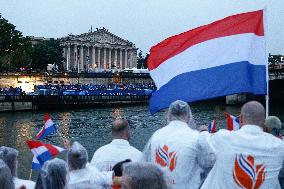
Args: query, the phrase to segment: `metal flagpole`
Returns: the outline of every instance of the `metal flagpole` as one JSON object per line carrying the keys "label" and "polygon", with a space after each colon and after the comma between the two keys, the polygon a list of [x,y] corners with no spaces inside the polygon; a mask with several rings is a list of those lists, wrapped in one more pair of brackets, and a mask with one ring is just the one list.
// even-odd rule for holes
{"label": "metal flagpole", "polygon": [[267,46],[266,35],[268,30],[267,13],[267,7],[266,4],[263,10],[264,31],[265,47],[265,57],[267,62],[266,67],[266,88],[267,86],[266,94],[267,92],[266,97],[266,119],[269,115],[269,74],[268,57]]}
{"label": "metal flagpole", "polygon": [[32,174],[32,168],[30,171],[29,180],[31,180]]}

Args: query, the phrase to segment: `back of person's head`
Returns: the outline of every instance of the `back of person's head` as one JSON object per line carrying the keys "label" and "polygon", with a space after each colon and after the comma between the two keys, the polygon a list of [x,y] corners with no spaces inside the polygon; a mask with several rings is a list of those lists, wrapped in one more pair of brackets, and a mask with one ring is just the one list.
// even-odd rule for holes
{"label": "back of person's head", "polygon": [[280,136],[281,124],[281,122],[279,118],[275,116],[268,116],[265,121],[265,125],[264,123],[266,131],[274,135],[274,136],[278,136],[276,137]]}
{"label": "back of person's head", "polygon": [[187,102],[181,101],[182,100],[177,100],[170,104],[168,112],[168,121],[178,120],[181,121],[188,123],[189,123],[192,116],[190,108]]}
{"label": "back of person's head", "polygon": [[9,168],[5,162],[1,159],[0,160],[0,188],[3,189],[13,189],[15,188],[13,180],[13,177]]}
{"label": "back of person's head", "polygon": [[52,160],[50,160],[45,162],[43,166],[36,184],[36,189],[62,189],[66,188],[67,184],[67,175],[68,173],[67,166],[66,162],[60,159],[56,158]]}
{"label": "back of person's head", "polygon": [[165,178],[163,173],[156,165],[148,163],[142,163],[132,162],[124,165],[123,169],[122,184],[121,183],[122,189],[150,189],[148,188],[155,189],[167,189],[167,184],[166,186]]}
{"label": "back of person's head", "polygon": [[130,135],[129,131],[130,129],[128,121],[124,119],[120,118],[116,119],[115,119],[112,124],[112,137],[115,139],[124,139],[128,140],[130,136],[128,135]]}
{"label": "back of person's head", "polygon": [[69,168],[70,171],[79,169],[83,169],[85,168],[88,161],[88,155],[87,151],[80,143],[76,142],[74,142],[69,150],[68,149],[67,156],[67,161]]}
{"label": "back of person's head", "polygon": [[17,164],[18,150],[16,150],[16,149],[4,146],[1,146],[0,149],[0,159],[2,159],[8,166],[11,171],[12,176],[17,176]]}
{"label": "back of person's head", "polygon": [[252,125],[257,125],[261,127],[265,126],[264,125],[265,117],[265,110],[262,104],[256,101],[252,101],[248,102],[242,106],[241,111],[240,124],[243,125],[249,124]]}

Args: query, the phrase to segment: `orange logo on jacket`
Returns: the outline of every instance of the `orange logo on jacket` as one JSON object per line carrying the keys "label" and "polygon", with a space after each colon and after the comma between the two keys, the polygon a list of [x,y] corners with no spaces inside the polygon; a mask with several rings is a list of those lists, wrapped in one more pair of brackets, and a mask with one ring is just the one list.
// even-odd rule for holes
{"label": "orange logo on jacket", "polygon": [[164,145],[162,149],[159,145],[156,149],[156,163],[162,166],[163,167],[168,167],[170,171],[173,171],[175,169],[177,160],[177,153],[173,151],[174,152],[169,152],[168,147],[169,146]]}
{"label": "orange logo on jacket", "polygon": [[234,165],[233,176],[234,180],[238,186],[242,188],[243,189],[258,189],[263,183],[265,179],[265,166],[262,164],[255,165],[254,161],[254,157],[250,155],[246,157],[245,157],[241,154],[236,156]]}

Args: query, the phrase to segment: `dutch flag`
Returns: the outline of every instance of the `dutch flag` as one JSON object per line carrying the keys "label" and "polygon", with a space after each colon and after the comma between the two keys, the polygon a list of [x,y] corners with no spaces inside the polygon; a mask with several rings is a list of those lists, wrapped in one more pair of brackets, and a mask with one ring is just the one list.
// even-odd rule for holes
{"label": "dutch flag", "polygon": [[240,128],[239,119],[236,117],[228,113],[225,113],[227,122],[227,129],[231,131],[239,130]]}
{"label": "dutch flag", "polygon": [[32,169],[40,169],[46,161],[52,159],[50,158],[54,157],[64,150],[63,148],[55,146],[56,145],[46,144],[42,142],[41,142],[29,140],[29,141],[26,142],[28,146],[34,155],[32,163]]}
{"label": "dutch flag", "polygon": [[209,123],[208,128],[208,132],[211,133],[215,133],[217,131],[216,124],[216,120],[214,119],[213,121]]}
{"label": "dutch flag", "polygon": [[41,140],[46,136],[50,134],[51,134],[56,131],[56,126],[55,124],[50,117],[48,113],[46,113],[44,119],[44,124],[42,128],[38,134],[36,135],[36,139]]}
{"label": "dutch flag", "polygon": [[153,114],[162,109],[169,107],[170,103],[176,100],[182,100],[187,102],[191,102],[219,97],[233,94],[244,93],[250,93],[258,95],[264,95],[267,93],[266,88],[267,80],[266,75],[267,61],[263,22],[263,10],[245,13],[227,17],[223,19],[168,38],[151,48],[149,57],[147,63],[150,74],[156,85],[157,91],[153,93],[150,102],[150,112]]}

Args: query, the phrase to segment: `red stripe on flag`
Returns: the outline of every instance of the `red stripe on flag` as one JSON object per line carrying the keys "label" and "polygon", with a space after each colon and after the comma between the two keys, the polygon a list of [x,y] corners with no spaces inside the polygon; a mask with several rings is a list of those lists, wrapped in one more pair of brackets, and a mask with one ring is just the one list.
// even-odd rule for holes
{"label": "red stripe on flag", "polygon": [[54,145],[48,144],[44,144],[44,145],[48,150],[51,154],[52,156],[53,157],[57,155],[59,153],[61,153],[57,150],[58,149],[53,146]]}
{"label": "red stripe on flag", "polygon": [[149,71],[156,68],[165,61],[178,54],[190,47],[208,40],[216,38],[234,35],[248,33],[254,33],[259,36],[264,36],[263,19],[263,10],[239,14],[227,17],[221,20],[219,20],[210,24],[199,27],[177,35],[168,38],[156,45],[151,48],[149,57],[147,62]]}
{"label": "red stripe on flag", "polygon": [[43,146],[45,146],[51,154],[53,158],[55,156],[59,153],[60,153],[59,150],[52,145],[50,144],[46,144],[42,142],[32,141],[33,140],[30,140],[26,141],[26,142],[30,149],[37,148]]}
{"label": "red stripe on flag", "polygon": [[47,113],[46,112],[44,119],[44,123],[46,123],[50,118],[49,114]]}
{"label": "red stripe on flag", "polygon": [[234,130],[233,125],[233,119],[232,119],[230,114],[226,113],[225,112],[227,123],[227,129],[231,131]]}

